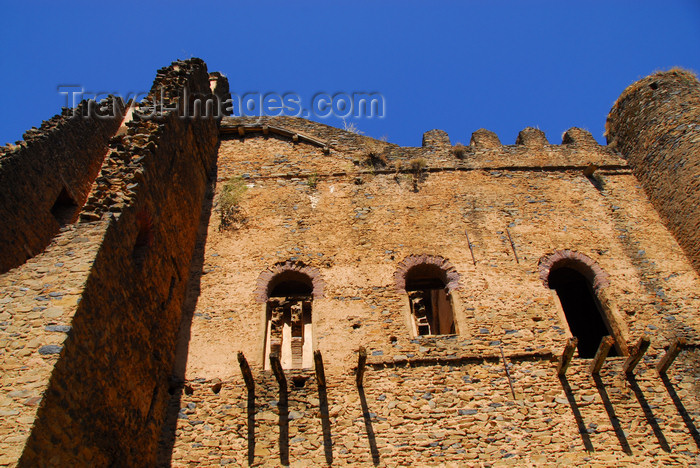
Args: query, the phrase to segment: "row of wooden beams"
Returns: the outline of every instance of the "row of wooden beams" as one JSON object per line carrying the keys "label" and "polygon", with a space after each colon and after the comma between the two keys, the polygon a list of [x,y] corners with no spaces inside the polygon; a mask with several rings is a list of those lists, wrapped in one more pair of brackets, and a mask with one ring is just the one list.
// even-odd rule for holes
{"label": "row of wooden beams", "polygon": [[223,134],[237,133],[239,137],[243,137],[247,134],[261,132],[265,135],[272,133],[292,139],[292,141],[296,143],[302,141],[315,145],[323,149],[324,153],[328,154],[330,150],[329,146],[324,142],[309,136],[294,132],[280,127],[264,125],[241,125],[234,127],[220,127],[220,133]]}
{"label": "row of wooden beams", "polygon": [[[651,344],[648,336],[642,336],[632,350],[623,367],[623,371],[628,375],[632,374]],[[659,362],[656,367],[659,374],[665,374],[672,363],[686,345],[686,340],[682,338],[673,340],[669,348]],[[599,374],[609,351],[616,341],[610,336],[605,336],[601,341],[595,356],[592,361],[589,368],[591,374],[595,375]],[[573,337],[568,340],[558,362],[557,371],[558,376],[564,376],[571,362],[578,343],[577,337]],[[250,367],[243,353],[239,351],[238,358],[241,371],[247,388],[249,392],[254,392],[254,381]],[[322,388],[326,387],[325,371],[321,352],[317,349],[314,353],[315,370],[318,386]],[[358,387],[363,387],[363,379],[367,361],[367,353],[365,347],[360,347],[358,354],[358,364],[356,372],[356,383]],[[270,361],[273,372],[280,386],[286,387],[287,381],[278,355],[273,353],[270,357]]]}
{"label": "row of wooden beams", "polygon": [[[627,375],[631,375],[643,357],[650,345],[650,338],[647,336],[642,336],[631,350],[629,355],[623,365],[623,372]],[[672,342],[668,350],[658,363],[656,367],[659,374],[665,374],[670,366],[678,355],[687,344],[686,340],[682,338],[676,338]],[[604,336],[592,361],[589,368],[591,374],[598,375],[611,348],[615,343],[614,338],[610,336]],[[571,362],[578,342],[577,338],[573,337],[568,340],[558,361],[557,372],[558,376],[564,376]]]}
{"label": "row of wooden beams", "polygon": [[[250,393],[254,392],[254,379],[249,365],[246,358],[242,352],[238,352],[238,359],[240,368],[247,388]],[[274,374],[278,382],[281,387],[286,387],[287,381],[278,355],[274,353],[270,355],[270,363]],[[321,352],[318,350],[314,352],[315,371],[319,388],[326,388],[326,383],[324,367]]]}

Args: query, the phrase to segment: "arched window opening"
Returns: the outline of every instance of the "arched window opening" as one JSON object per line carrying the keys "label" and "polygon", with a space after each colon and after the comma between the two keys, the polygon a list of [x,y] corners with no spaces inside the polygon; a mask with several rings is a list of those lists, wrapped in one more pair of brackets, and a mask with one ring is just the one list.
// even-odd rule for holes
{"label": "arched window opening", "polygon": [[307,276],[302,273],[291,271],[286,273],[278,275],[278,277],[283,276],[282,281],[276,277],[277,281],[271,281],[269,288],[269,297],[276,297],[299,296],[311,296],[313,291],[313,286]]}
{"label": "arched window opening", "polygon": [[284,369],[298,369],[313,367],[312,312],[313,286],[311,278],[304,274],[297,271],[285,271],[273,277],[268,286],[268,299],[266,307],[267,325],[265,351],[265,369],[270,369],[269,355],[274,354],[279,356],[281,364]]}
{"label": "arched window opening", "polygon": [[405,278],[405,289],[408,294],[415,335],[435,335],[456,334],[452,303],[446,287],[446,273],[436,265],[428,264],[414,266],[408,271]]}
{"label": "arched window opening", "polygon": [[[582,273],[571,267],[566,266],[551,270],[548,277],[548,284],[551,289],[555,290],[559,298],[571,332],[578,340],[578,350],[580,358],[593,358],[603,337],[607,335],[614,335],[591,283]],[[610,349],[608,356],[618,356],[617,344]]]}

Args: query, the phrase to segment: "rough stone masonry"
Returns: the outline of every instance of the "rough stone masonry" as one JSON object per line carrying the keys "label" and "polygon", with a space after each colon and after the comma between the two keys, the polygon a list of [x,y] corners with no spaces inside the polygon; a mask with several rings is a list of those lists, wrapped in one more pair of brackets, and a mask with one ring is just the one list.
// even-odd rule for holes
{"label": "rough stone masonry", "polygon": [[[421,147],[403,147],[298,118],[245,118],[168,112],[145,118],[163,88],[170,108],[192,95],[217,103],[229,94],[226,78],[195,58],[159,70],[150,95],[131,114],[117,101],[113,119],[70,120],[68,109],[0,154],[3,211],[0,298],[0,466],[542,466],[693,465],[699,455],[700,304],[698,182],[700,84],[690,72],[677,70],[651,75],[626,89],[608,116],[608,146],[600,146],[585,129],[571,128],[553,145],[539,129],[524,128],[513,145],[503,145],[496,134],[480,128],[466,145],[453,145],[445,131],[426,131]],[[84,135],[79,166],[70,161]],[[46,189],[28,195],[29,185]]]}

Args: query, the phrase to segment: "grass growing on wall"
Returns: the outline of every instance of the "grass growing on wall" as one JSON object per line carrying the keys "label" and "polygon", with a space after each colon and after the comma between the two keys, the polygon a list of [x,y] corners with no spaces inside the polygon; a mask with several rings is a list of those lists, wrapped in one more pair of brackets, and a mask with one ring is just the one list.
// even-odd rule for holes
{"label": "grass growing on wall", "polygon": [[240,204],[247,187],[244,181],[241,177],[235,177],[227,180],[222,189],[219,200],[219,208],[221,220],[220,225],[220,229],[235,229],[242,223],[243,219],[241,211]]}

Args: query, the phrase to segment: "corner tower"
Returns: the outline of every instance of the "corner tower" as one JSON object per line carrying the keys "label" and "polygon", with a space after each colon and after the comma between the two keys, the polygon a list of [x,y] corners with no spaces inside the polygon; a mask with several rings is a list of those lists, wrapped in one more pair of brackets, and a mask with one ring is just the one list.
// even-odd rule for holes
{"label": "corner tower", "polygon": [[700,82],[692,72],[676,68],[665,72],[658,72],[634,83],[624,90],[611,109],[606,124],[606,136],[609,146],[620,152],[628,161],[658,211],[690,259],[696,271],[700,272]]}

